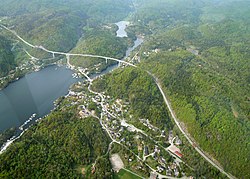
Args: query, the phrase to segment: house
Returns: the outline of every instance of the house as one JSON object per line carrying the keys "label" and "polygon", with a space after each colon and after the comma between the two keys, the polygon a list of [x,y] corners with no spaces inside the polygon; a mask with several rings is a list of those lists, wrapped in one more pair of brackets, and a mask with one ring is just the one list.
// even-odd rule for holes
{"label": "house", "polygon": [[168,140],[170,144],[173,138],[173,131],[169,131],[169,135]]}
{"label": "house", "polygon": [[180,158],[184,157],[183,156],[183,154],[179,153],[181,152],[175,151],[175,155],[176,155]]}
{"label": "house", "polygon": [[173,144],[171,145],[166,149],[176,156],[180,158],[184,157],[183,156],[181,153],[180,149],[178,148]]}
{"label": "house", "polygon": [[147,146],[145,146],[144,149],[144,155],[149,155],[149,151]]}
{"label": "house", "polygon": [[177,136],[175,140],[175,144],[179,146],[180,144],[181,146],[182,142],[178,136]]}

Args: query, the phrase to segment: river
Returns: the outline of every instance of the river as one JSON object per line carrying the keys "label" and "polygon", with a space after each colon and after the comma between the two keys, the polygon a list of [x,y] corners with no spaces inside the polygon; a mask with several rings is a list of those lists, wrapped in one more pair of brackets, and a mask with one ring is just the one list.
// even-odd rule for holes
{"label": "river", "polygon": [[[54,106],[53,102],[58,98],[67,94],[70,86],[79,80],[73,78],[72,75],[74,72],[70,70],[65,67],[60,67],[53,65],[45,68],[40,71],[31,73],[26,75],[22,78],[10,84],[4,89],[0,91],[0,133],[9,128],[14,127],[20,127],[16,134],[17,136],[21,134],[23,130],[29,127],[32,122],[33,124],[35,120],[44,116],[50,113]],[[129,22],[125,21],[122,21],[115,24],[118,26],[117,37],[123,38],[128,36],[125,30]],[[134,42],[133,47],[129,47],[126,52],[124,59],[128,57],[135,48],[142,44],[143,39],[138,37]],[[109,72],[118,67],[117,64],[109,67],[101,73],[99,74],[92,75],[91,78],[101,75],[103,75]]]}
{"label": "river", "polygon": [[[116,36],[119,37],[123,38],[124,37],[128,37],[126,30],[126,28],[130,23],[127,21],[122,21],[115,23],[118,27],[118,30],[116,32]],[[125,57],[122,59],[125,59],[130,55],[133,50],[143,43],[143,39],[141,37],[137,37],[137,38],[134,42],[134,43],[133,47],[130,47],[127,49]]]}
{"label": "river", "polygon": [[116,33],[117,35],[117,37],[128,37],[126,30],[125,32],[126,27],[130,24],[129,23],[128,21],[122,21],[115,23],[118,27],[118,29]]}

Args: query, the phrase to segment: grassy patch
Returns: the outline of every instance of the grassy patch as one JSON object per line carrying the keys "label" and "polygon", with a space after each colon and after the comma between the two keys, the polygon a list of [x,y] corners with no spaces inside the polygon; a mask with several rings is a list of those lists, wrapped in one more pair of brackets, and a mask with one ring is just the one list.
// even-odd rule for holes
{"label": "grassy patch", "polygon": [[123,169],[121,169],[117,174],[116,172],[114,178],[117,179],[138,179],[139,177]]}

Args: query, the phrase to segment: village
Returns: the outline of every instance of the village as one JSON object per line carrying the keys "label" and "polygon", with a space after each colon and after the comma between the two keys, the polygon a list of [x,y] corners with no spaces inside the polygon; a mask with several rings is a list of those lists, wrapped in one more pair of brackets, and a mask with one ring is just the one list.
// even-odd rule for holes
{"label": "village", "polygon": [[[116,155],[117,160],[111,160],[113,166],[113,170],[117,172],[128,165],[133,169],[133,172],[139,173],[143,173],[149,168],[151,172],[151,177],[160,176],[178,177],[185,176],[185,171],[183,171],[183,163],[182,158],[184,157],[181,151],[182,143],[181,139],[171,131],[160,130],[158,127],[154,126],[150,123],[150,119],[141,119],[135,120],[130,110],[130,106],[129,102],[118,99],[114,99],[110,96],[105,94],[104,92],[100,93],[92,91],[90,82],[82,81],[84,82],[79,82],[74,85],[66,96],[67,106],[72,105],[77,105],[78,113],[79,118],[84,120],[84,118],[91,116],[99,119],[103,129],[107,132],[111,139],[113,144],[117,144],[126,147],[128,151],[123,151],[123,153],[116,153],[111,155]],[[154,135],[158,133],[158,136]]]}

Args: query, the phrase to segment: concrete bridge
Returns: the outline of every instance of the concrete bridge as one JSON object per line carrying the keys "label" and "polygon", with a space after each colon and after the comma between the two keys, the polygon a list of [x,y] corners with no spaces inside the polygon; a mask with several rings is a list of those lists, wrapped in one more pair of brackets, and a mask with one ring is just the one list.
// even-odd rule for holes
{"label": "concrete bridge", "polygon": [[1,27],[7,30],[12,33],[19,39],[27,45],[33,48],[40,49],[48,53],[52,54],[52,55],[54,59],[55,55],[65,55],[67,59],[68,58],[71,56],[76,56],[87,57],[98,58],[106,60],[106,64],[107,62],[107,60],[111,60],[119,62],[119,66],[122,63],[130,66],[137,67],[137,66],[131,63],[118,59],[110,57],[102,56],[98,55],[86,54],[80,54],[68,53],[56,51],[52,51],[47,49],[41,45],[34,45],[28,42],[18,35],[16,32],[1,24],[0,23],[0,27]]}

